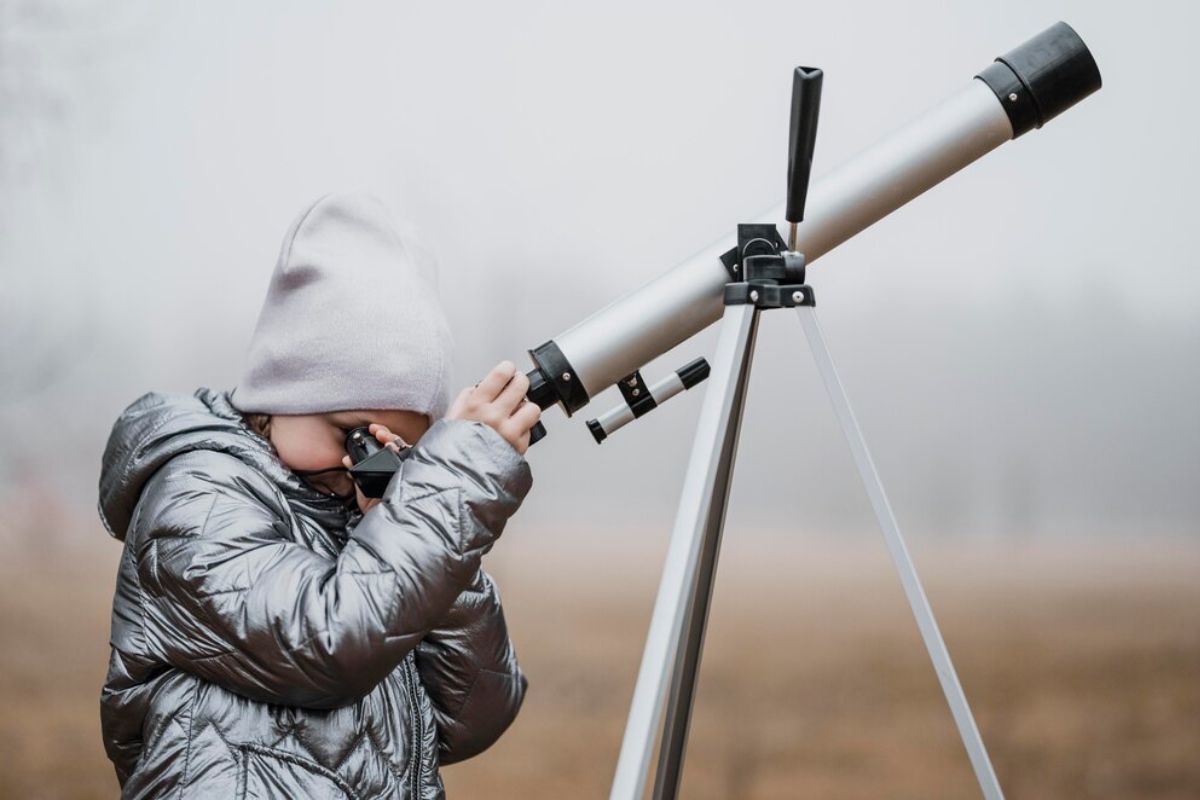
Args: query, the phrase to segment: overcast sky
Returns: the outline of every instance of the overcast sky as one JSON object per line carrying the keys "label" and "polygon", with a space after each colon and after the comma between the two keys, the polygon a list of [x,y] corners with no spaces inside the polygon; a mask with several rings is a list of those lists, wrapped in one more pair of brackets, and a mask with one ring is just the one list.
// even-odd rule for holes
{"label": "overcast sky", "polygon": [[[964,85],[993,58],[1062,18],[1074,26],[1096,55],[1105,88],[1044,128],[1005,146],[824,258],[810,270],[833,353],[906,528],[946,535],[1194,532],[1200,525],[1200,285],[1194,37],[1200,18],[1195,4],[1015,1],[1002,4],[799,2],[562,4],[60,2],[0,0],[0,233],[3,462],[9,493],[47,484],[84,509],[93,504],[100,451],[116,414],[142,392],[234,386],[282,236],[291,218],[316,196],[334,189],[371,188],[417,226],[440,258],[442,294],[456,334],[458,384],[470,384],[500,357],[528,366],[525,352],[783,199],[788,91],[795,64],[820,65],[826,73],[814,172],[818,176]],[[804,531],[860,530],[871,525],[868,510],[795,320],[783,311],[763,321],[730,522]],[[549,440],[530,451],[536,488],[522,514],[531,529],[663,530],[673,514],[702,391],[678,399],[596,447],[582,422],[616,402],[607,394],[570,421],[548,411]],[[713,328],[643,370],[650,380],[713,348]]]}

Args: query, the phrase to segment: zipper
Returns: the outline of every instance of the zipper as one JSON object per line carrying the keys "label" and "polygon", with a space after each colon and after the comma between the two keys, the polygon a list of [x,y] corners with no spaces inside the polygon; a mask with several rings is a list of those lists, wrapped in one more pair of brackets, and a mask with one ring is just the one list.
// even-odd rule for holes
{"label": "zipper", "polygon": [[404,667],[404,684],[410,700],[411,717],[410,722],[410,733],[412,738],[410,752],[410,757],[414,759],[412,774],[411,797],[415,800],[419,800],[419,791],[423,765],[421,753],[421,745],[423,741],[423,726],[422,711],[417,697],[415,669],[410,655],[403,663]]}

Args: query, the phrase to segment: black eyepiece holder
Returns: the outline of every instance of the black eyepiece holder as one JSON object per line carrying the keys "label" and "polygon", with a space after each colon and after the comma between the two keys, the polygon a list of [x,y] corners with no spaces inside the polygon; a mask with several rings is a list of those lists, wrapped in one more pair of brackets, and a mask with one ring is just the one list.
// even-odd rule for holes
{"label": "black eyepiece holder", "polygon": [[345,439],[345,448],[353,464],[349,472],[364,495],[371,498],[382,497],[391,478],[411,452],[411,446],[398,447],[384,446],[369,431],[368,427],[358,427],[349,431]]}

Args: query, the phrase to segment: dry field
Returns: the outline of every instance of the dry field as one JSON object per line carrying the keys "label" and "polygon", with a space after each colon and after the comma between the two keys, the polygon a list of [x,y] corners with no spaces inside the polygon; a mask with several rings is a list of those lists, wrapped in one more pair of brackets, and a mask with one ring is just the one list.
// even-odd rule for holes
{"label": "dry field", "polygon": [[[1200,798],[1200,541],[1140,541],[994,542],[954,547],[934,541],[917,542],[913,552],[1009,798]],[[730,542],[723,557],[683,788],[687,798],[931,798],[975,796],[971,773],[880,541],[865,536],[846,546],[761,537],[752,544]],[[483,756],[444,772],[451,797],[585,798],[606,796],[655,587],[661,549],[558,547],[532,536],[494,554],[511,626],[532,686],[520,718],[503,740]],[[99,742],[97,696],[106,657],[107,615],[117,546],[72,554],[48,552],[0,565],[0,798],[114,798],[117,787]]]}

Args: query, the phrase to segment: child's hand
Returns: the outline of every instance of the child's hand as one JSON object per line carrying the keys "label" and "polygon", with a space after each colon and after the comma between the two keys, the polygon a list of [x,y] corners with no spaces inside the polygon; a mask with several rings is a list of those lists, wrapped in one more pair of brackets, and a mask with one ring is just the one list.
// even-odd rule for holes
{"label": "child's hand", "polygon": [[[368,427],[369,432],[375,436],[379,442],[385,446],[397,451],[402,447],[407,446],[406,442],[399,436],[390,432],[386,426],[378,423],[371,423]],[[355,492],[360,510],[364,513],[383,499],[366,497],[355,482]],[[353,465],[349,455],[345,455],[342,460],[343,465],[349,470]]]}
{"label": "child's hand", "polygon": [[529,384],[528,377],[517,370],[513,362],[505,360],[492,369],[486,377],[476,385],[462,390],[449,409],[446,418],[478,421],[487,424],[503,436],[520,454],[524,454],[529,446],[530,430],[540,419],[541,410],[538,405],[525,399]]}

